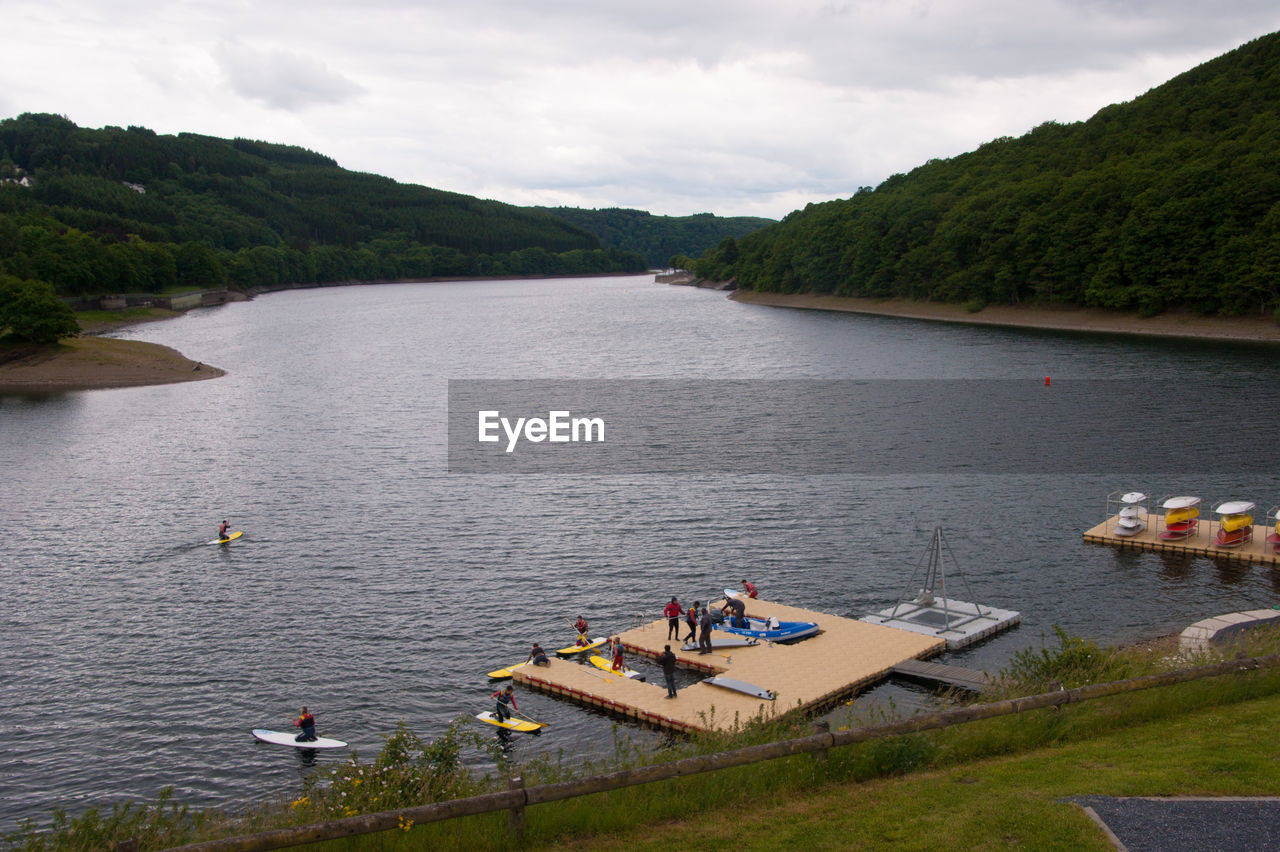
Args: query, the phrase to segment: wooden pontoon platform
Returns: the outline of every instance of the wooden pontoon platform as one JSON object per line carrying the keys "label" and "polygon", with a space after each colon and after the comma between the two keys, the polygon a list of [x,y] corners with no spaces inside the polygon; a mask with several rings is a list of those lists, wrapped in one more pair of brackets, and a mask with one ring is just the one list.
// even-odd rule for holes
{"label": "wooden pontoon platform", "polygon": [[1152,514],[1146,528],[1136,535],[1118,536],[1113,531],[1118,524],[1119,516],[1114,515],[1082,534],[1085,542],[1153,552],[1190,555],[1222,560],[1237,561],[1280,567],[1280,552],[1266,540],[1273,527],[1255,523],[1251,541],[1235,547],[1220,547],[1215,542],[1218,525],[1216,521],[1201,521],[1197,533],[1184,539],[1166,540],[1159,537],[1160,526],[1158,514]]}
{"label": "wooden pontoon platform", "polygon": [[605,672],[573,660],[553,659],[547,667],[526,666],[514,672],[514,682],[658,727],[683,731],[732,729],[760,716],[767,718],[795,709],[816,713],[839,702],[863,686],[886,677],[901,662],[940,653],[946,645],[943,639],[762,600],[749,600],[746,614],[755,617],[775,616],[781,621],[809,621],[818,623],[821,633],[793,644],[761,643],[756,646],[718,650],[706,655],[681,650],[681,642],[667,639],[667,620],[663,618],[616,634],[629,654],[656,658],[669,643],[682,667],[725,676],[771,690],[777,698],[770,701],[703,682],[680,689],[675,699],[668,699],[660,671],[648,672],[648,683]]}

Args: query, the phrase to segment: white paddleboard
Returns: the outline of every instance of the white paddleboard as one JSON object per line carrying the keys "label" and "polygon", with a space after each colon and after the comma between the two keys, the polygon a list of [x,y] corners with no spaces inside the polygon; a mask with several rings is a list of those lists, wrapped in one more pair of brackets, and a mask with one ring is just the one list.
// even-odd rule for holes
{"label": "white paddleboard", "polygon": [[339,740],[321,737],[311,741],[299,742],[295,738],[298,734],[291,732],[281,732],[265,729],[253,729],[252,733],[255,738],[263,742],[306,749],[322,749],[345,748],[348,744]]}
{"label": "white paddleboard", "polygon": [[707,678],[704,682],[743,693],[751,696],[768,700],[775,700],[777,695],[773,691],[739,680],[722,676]]}
{"label": "white paddleboard", "polygon": [[[760,644],[760,640],[752,637],[736,635],[721,635],[712,635],[711,642],[712,649],[737,648],[755,646]],[[681,647],[681,651],[692,652],[701,650],[696,641],[685,642]]]}

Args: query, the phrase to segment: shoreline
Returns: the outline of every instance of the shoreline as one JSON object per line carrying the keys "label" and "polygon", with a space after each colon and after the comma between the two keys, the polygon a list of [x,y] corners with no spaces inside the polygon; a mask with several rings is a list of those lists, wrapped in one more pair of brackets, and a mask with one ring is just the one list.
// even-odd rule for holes
{"label": "shoreline", "polygon": [[224,370],[189,359],[170,347],[143,341],[99,337],[86,332],[82,337],[66,339],[55,345],[21,347],[11,351],[14,356],[0,364],[0,394],[24,395],[159,385],[212,379],[225,375]]}
{"label": "shoreline", "polygon": [[920,320],[1060,331],[1153,336],[1250,343],[1280,343],[1280,324],[1264,317],[1204,317],[1166,312],[1150,318],[1097,308],[1045,308],[1025,306],[990,306],[971,314],[961,305],[811,294],[790,294],[735,290],[727,298],[740,303],[789,308],[856,313]]}

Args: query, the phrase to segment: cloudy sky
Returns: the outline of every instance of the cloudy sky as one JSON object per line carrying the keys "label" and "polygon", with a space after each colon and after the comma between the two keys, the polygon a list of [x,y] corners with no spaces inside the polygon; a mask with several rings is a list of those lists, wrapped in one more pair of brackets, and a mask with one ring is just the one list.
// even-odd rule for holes
{"label": "cloudy sky", "polygon": [[951,0],[682,0],[363,0],[356,2],[261,0],[6,0],[0,37],[0,118],[27,112],[59,113],[83,127],[140,125],[164,134],[187,131],[300,145],[333,157],[345,168],[522,205],[623,206],[676,216],[700,212],[778,217],[809,202],[842,197],[934,158],[955,156],[997,136],[1019,136],[1044,121],[1080,121],[1107,104],[1131,99],[1183,71],[1280,27],[1280,5],[1273,0]]}

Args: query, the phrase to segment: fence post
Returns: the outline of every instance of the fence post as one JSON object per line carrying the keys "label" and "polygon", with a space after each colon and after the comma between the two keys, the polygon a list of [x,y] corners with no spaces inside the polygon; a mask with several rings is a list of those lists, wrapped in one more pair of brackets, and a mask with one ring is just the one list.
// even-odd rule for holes
{"label": "fence post", "polygon": [[[508,812],[508,835],[517,843],[522,841],[525,827],[525,810],[524,806],[527,796],[521,796],[520,803],[511,807]],[[508,790],[524,790],[524,783],[522,777],[518,776],[508,780]]]}
{"label": "fence post", "polygon": [[[816,762],[825,770],[828,764],[829,752],[829,748],[825,748],[812,752]],[[821,719],[814,722],[814,730],[815,734],[828,734],[830,731],[830,724],[826,719]]]}

